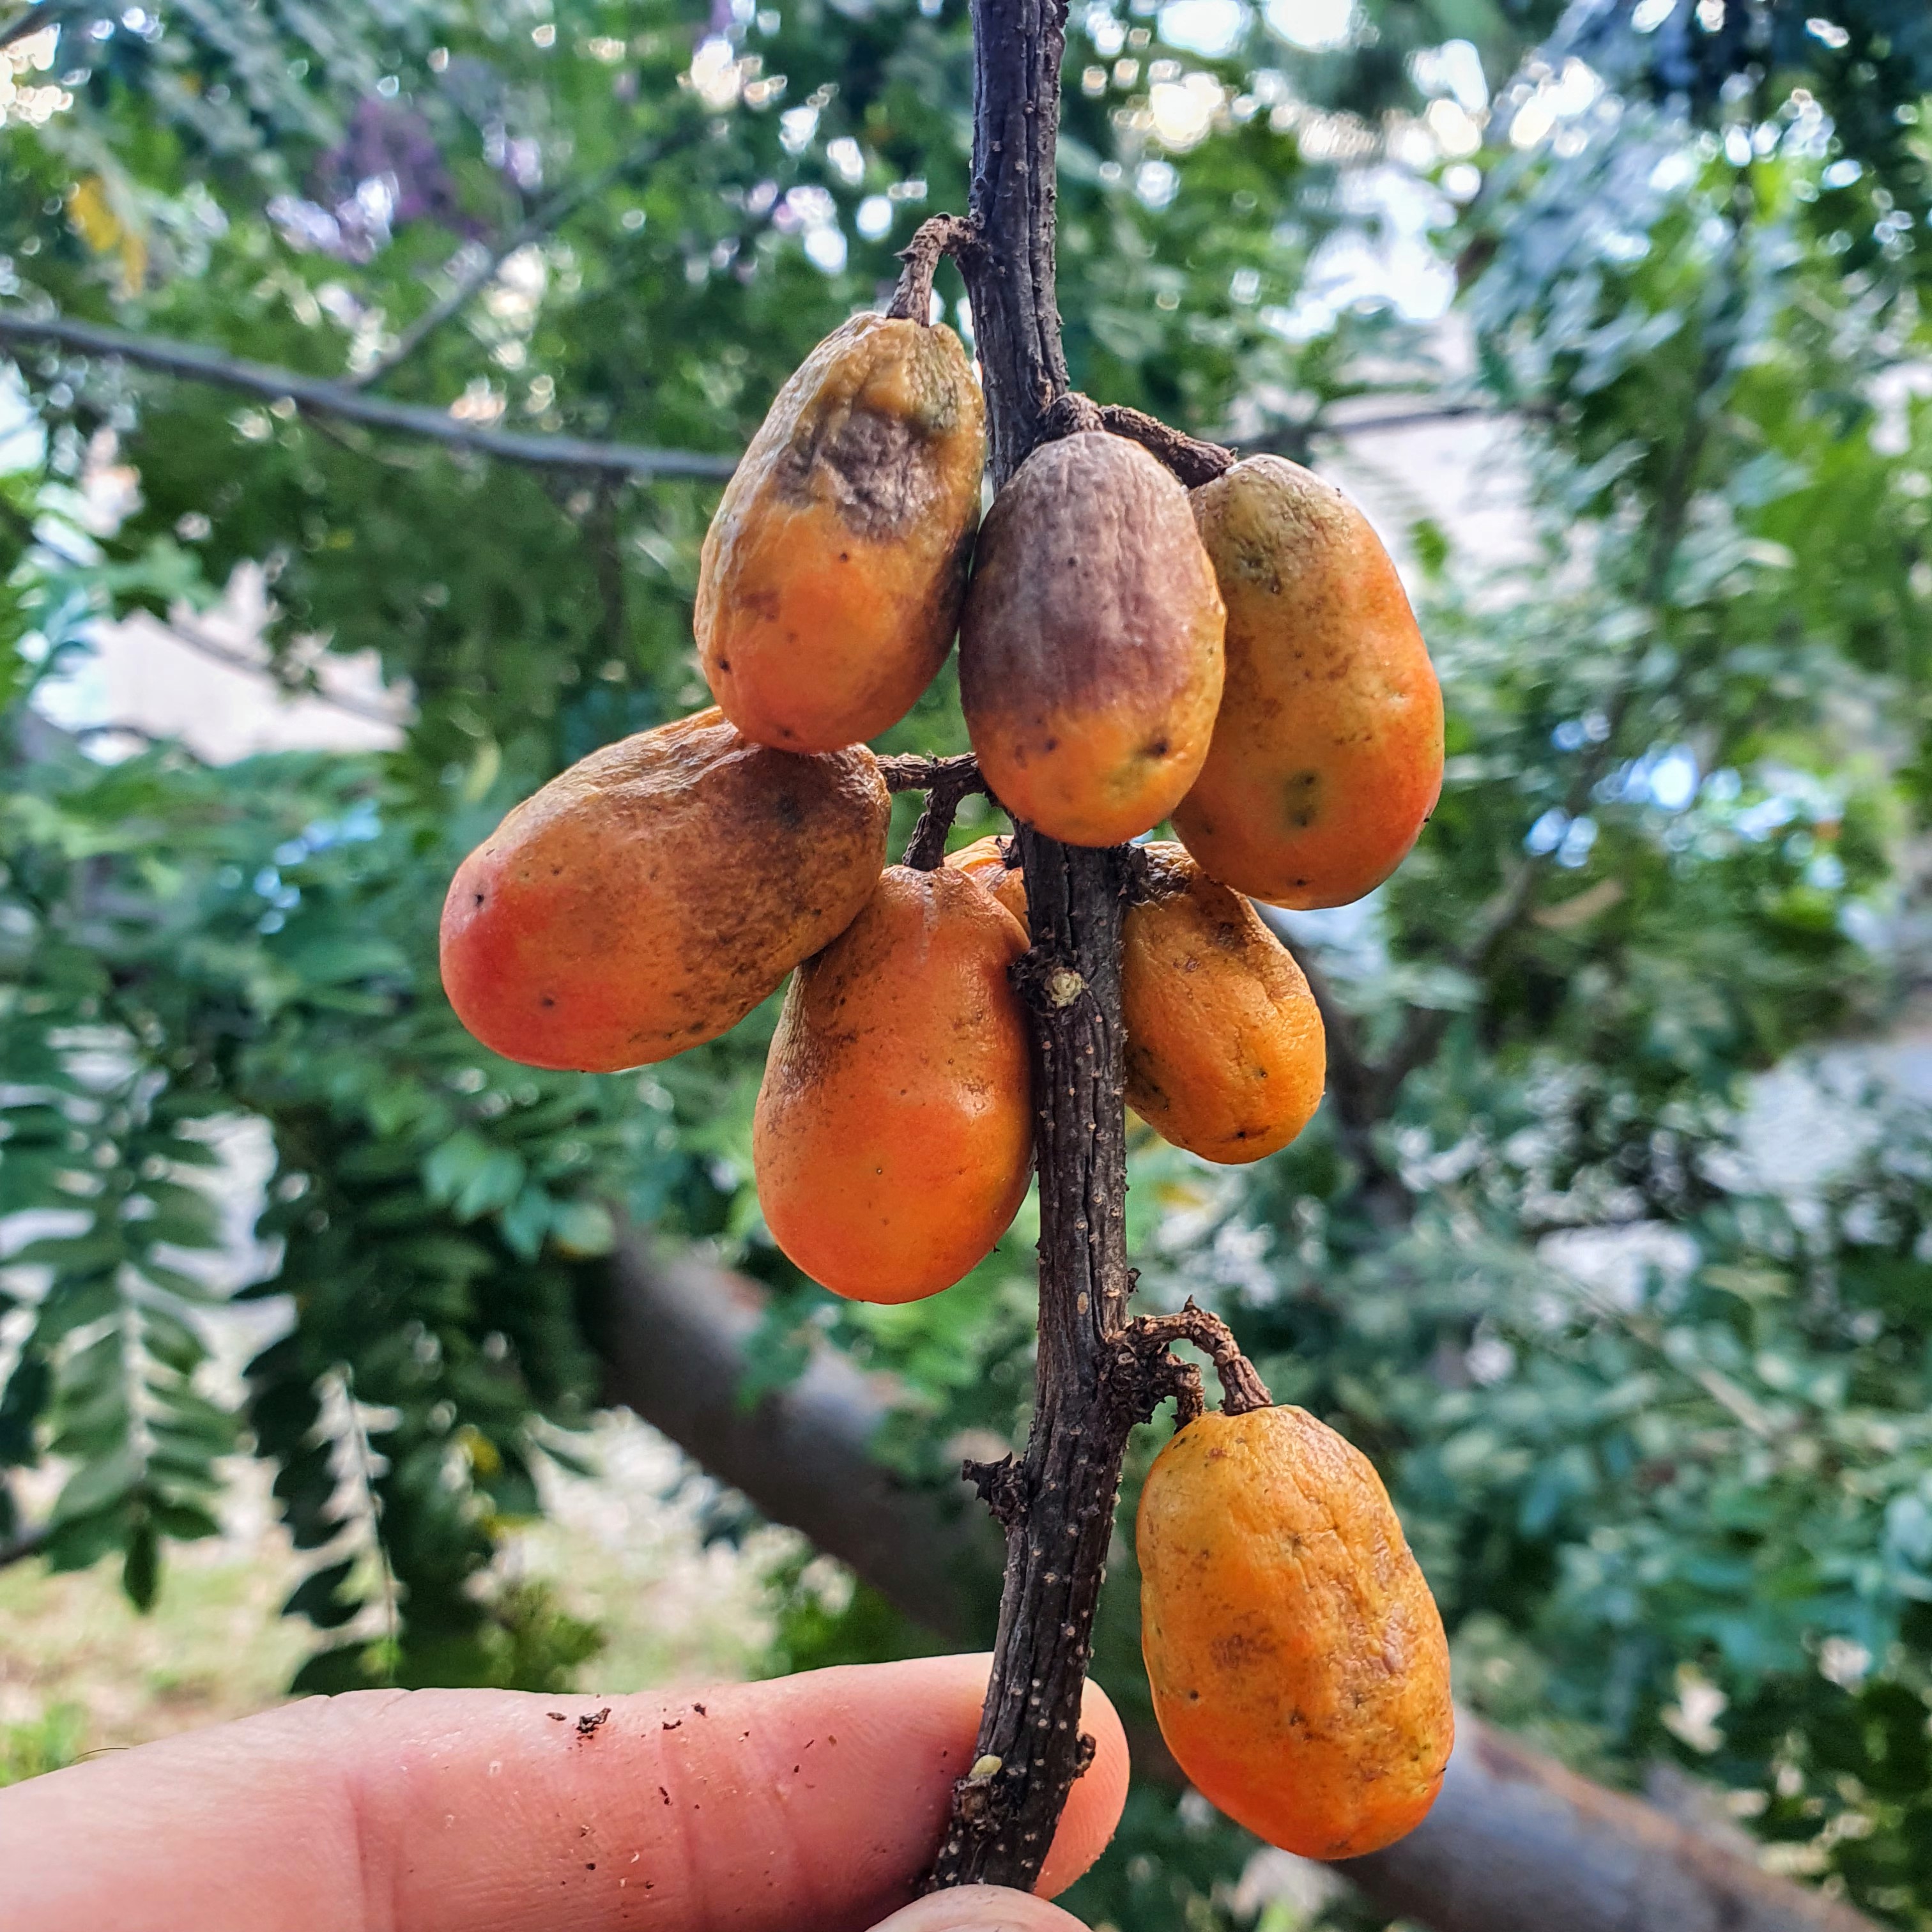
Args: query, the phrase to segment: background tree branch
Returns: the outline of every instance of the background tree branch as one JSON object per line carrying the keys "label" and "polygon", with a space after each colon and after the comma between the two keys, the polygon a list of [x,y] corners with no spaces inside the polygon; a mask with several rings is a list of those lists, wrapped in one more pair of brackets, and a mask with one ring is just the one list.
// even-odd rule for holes
{"label": "background tree branch", "polygon": [[0,50],[14,44],[82,10],[70,0],[41,0],[41,4],[34,5],[9,22],[0,23]]}
{"label": "background tree branch", "polygon": [[605,168],[558,190],[458,277],[446,292],[400,333],[392,346],[364,370],[345,380],[344,387],[357,391],[374,388],[403,364],[496,279],[512,255],[553,233],[578,208],[638,168],[660,161],[695,139],[702,124],[688,122],[667,134],[655,134],[640,142]]}
{"label": "background tree branch", "polygon": [[45,344],[84,354],[112,357],[190,381],[232,388],[268,402],[290,401],[301,412],[352,422],[529,466],[615,472],[642,478],[665,476],[724,479],[736,468],[736,457],[683,451],[666,450],[559,436],[532,435],[472,426],[438,409],[390,401],[363,394],[348,385],[230,357],[200,346],[62,318],[41,318],[0,310],[0,343]]}

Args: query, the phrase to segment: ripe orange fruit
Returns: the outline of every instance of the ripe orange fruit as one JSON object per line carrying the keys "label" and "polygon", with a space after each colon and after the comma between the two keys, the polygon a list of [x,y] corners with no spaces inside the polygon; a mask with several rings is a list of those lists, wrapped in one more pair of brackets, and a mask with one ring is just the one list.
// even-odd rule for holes
{"label": "ripe orange fruit", "polygon": [[442,915],[441,967],[444,987],[460,1018],[482,1043],[517,1061],[548,1067],[605,1072],[662,1060],[725,1031],[777,988],[790,968],[842,932],[867,902],[884,864],[890,800],[874,760],[862,746],[830,755],[796,756],[749,743],[714,709],[606,746],[570,768],[512,812],[456,872]]}
{"label": "ripe orange fruit", "polygon": [[[1148,897],[1127,908],[1123,927],[1122,986],[1128,1105],[1168,1141],[1222,1164],[1246,1164],[1278,1150],[1296,1138],[1320,1104],[1325,1078],[1325,1035],[1321,1015],[1300,966],[1244,898],[1210,879],[1180,844],[1163,841],[1142,847]],[[946,862],[984,884],[1024,924],[1028,907],[1024,872],[1006,863],[1006,840],[988,836],[949,856]]]}
{"label": "ripe orange fruit", "polygon": [[1106,433],[1085,431],[1036,448],[997,497],[984,524],[960,625],[962,702],[980,768],[1003,806],[1052,838],[1078,846],[1106,847],[1136,837],[1168,816],[1194,781],[1206,754],[1222,690],[1222,604],[1183,487],[1140,446]]}
{"label": "ripe orange fruit", "polygon": [[1277,1846],[1313,1859],[1349,1858],[1382,1847],[1414,1828],[1435,1802],[1454,1742],[1448,1651],[1438,1612],[1373,1466],[1352,1445],[1300,1408],[1279,1406],[1236,1415],[1208,1412],[1180,1431],[1158,1456],[1142,1491],[1137,1522],[1144,1653],[1161,1733],[1187,1777],[1224,1814]]}
{"label": "ripe orange fruit", "polygon": [[774,1240],[806,1275],[848,1298],[887,1304],[916,1300],[955,1283],[987,1255],[1011,1222],[1028,1185],[1031,1142],[1030,1069],[1024,1015],[1006,975],[1028,943],[1018,921],[964,872],[944,866],[929,872],[896,866],[884,871],[866,908],[838,938],[800,968],[785,1000],[754,1112],[753,1150],[758,1198]]}
{"label": "ripe orange fruit", "polygon": [[1129,907],[1124,921],[1122,977],[1128,1104],[1167,1140],[1213,1161],[1234,1165],[1257,1160],[1285,1147],[1300,1133],[1320,1104],[1325,1075],[1325,1039],[1321,1016],[1300,966],[1244,898],[1209,878],[1178,844],[1156,843],[1142,848],[1150,898]]}
{"label": "ripe orange fruit", "polygon": [[977,840],[947,856],[945,864],[965,872],[999,900],[1024,928],[1028,922],[1024,874],[1016,863],[1009,866],[1006,856],[1012,841],[995,834]]}
{"label": "ripe orange fruit", "polygon": [[1390,875],[1410,849],[1439,796],[1444,754],[1439,686],[1396,571],[1367,520],[1340,490],[1292,463],[1268,454],[1246,460],[1192,493],[1195,512],[1227,608],[1226,685],[1210,746],[1197,780],[1172,814],[1178,836],[1214,878],[1267,903],[1299,908],[1334,906],[1358,899]]}
{"label": "ripe orange fruit", "polygon": [[958,338],[946,327],[866,314],[852,318],[820,344],[783,387],[726,488],[703,546],[694,624],[705,678],[721,706],[748,738],[785,750],[828,751],[874,736],[904,716],[940,667],[956,631],[986,455],[983,401]]}

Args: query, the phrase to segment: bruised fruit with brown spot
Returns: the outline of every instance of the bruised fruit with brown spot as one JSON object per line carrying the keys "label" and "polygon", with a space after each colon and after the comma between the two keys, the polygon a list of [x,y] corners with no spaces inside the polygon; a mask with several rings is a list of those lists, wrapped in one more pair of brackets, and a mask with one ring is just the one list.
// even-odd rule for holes
{"label": "bruised fruit with brown spot", "polygon": [[1009,855],[1013,842],[1009,838],[993,835],[982,838],[947,856],[945,863],[965,872],[992,893],[1024,928],[1029,922],[1024,873],[1016,863],[1009,864]]}
{"label": "bruised fruit with brown spot", "polygon": [[838,935],[866,904],[884,863],[890,800],[874,758],[862,746],[818,757],[780,753],[747,741],[716,709],[632,736],[590,754],[514,810],[457,872],[442,916],[442,983],[460,1018],[482,1043],[515,1060],[549,1068],[608,1071],[664,1059],[724,1032],[776,988],[791,967]]}
{"label": "bruised fruit with brown spot", "polygon": [[1366,518],[1340,490],[1293,463],[1268,454],[1246,460],[1192,493],[1194,510],[1227,608],[1226,686],[1211,746],[1198,780],[1172,814],[1176,833],[1214,878],[1264,902],[1300,909],[1339,905],[1360,898],[1390,875],[1408,851],[1439,796],[1444,760],[1442,703],[1438,682],[1396,568]]}
{"label": "bruised fruit with brown spot", "polygon": [[782,749],[824,752],[871,737],[902,718],[940,668],[956,626],[985,460],[984,404],[958,338],[946,327],[865,314],[853,318],[821,343],[783,387],[726,488],[703,546],[694,626],[704,676],[720,706],[749,738]]}
{"label": "bruised fruit with brown spot", "polygon": [[1222,603],[1183,487],[1140,446],[1103,432],[1084,432],[1042,446],[1030,455],[995,500],[982,530],[959,632],[962,701],[980,769],[1004,807],[1049,836],[1078,846],[1106,847],[1134,838],[1168,815],[1194,781],[1205,757],[1222,690]]}
{"label": "bruised fruit with brown spot", "polygon": [[1276,1846],[1312,1859],[1354,1858],[1391,1844],[1421,1822],[1438,1794],[1454,1741],[1448,1653],[1438,1612],[1376,1472],[1360,1452],[1303,1409],[1282,1406],[1202,1416],[1179,1431],[1156,1458],[1142,1490],[1136,1523],[1144,1657],[1162,1736],[1188,1779],[1222,1812]]}
{"label": "bruised fruit with brown spot", "polygon": [[1028,944],[1019,922],[966,873],[944,865],[932,872],[889,867],[864,910],[839,938],[801,967],[787,995],[756,1106],[752,1148],[759,1202],[775,1241],[812,1279],[849,1299],[896,1304],[926,1297],[958,1281],[988,1253],[1012,1220],[1028,1185],[1031,1126],[1030,1060],[1024,1017],[1007,971]]}
{"label": "bruised fruit with brown spot", "polygon": [[1322,1018],[1301,968],[1244,898],[1209,878],[1178,844],[1156,843],[1141,848],[1146,899],[1130,907],[1124,919],[1122,980],[1128,1104],[1167,1140],[1210,1160],[1229,1165],[1255,1161],[1286,1146],[1301,1132],[1321,1102],[1325,1074],[1325,1040]]}

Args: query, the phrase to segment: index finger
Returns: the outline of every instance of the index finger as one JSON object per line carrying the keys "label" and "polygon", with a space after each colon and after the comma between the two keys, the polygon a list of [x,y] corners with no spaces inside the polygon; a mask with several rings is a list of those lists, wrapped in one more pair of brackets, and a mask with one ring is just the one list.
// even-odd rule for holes
{"label": "index finger", "polygon": [[[695,1932],[851,1932],[905,1904],[937,1847],[953,1781],[970,1764],[988,1660],[964,1656],[835,1670],[668,1700],[652,1694],[590,1700],[478,1690],[370,1692],[305,1702],[34,1779],[0,1795],[0,1919],[52,1932],[610,1932],[636,1926]],[[1126,1786],[1126,1742],[1105,1695],[1090,1685],[1082,1723],[1098,1745],[1093,1766],[1076,1784],[1039,1888],[1050,1896],[1080,1874],[1111,1837]]]}

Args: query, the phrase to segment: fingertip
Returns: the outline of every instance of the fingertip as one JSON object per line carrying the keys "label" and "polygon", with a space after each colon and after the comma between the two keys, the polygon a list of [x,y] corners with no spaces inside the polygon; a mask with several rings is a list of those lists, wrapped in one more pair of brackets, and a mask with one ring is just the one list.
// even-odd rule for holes
{"label": "fingertip", "polygon": [[1084,1732],[1094,1739],[1095,1754],[1086,1772],[1075,1781],[1034,1890],[1044,1899],[1057,1896],[1090,1869],[1110,1841],[1118,1824],[1129,1784],[1130,1761],[1126,1737],[1119,1718],[1105,1691],[1090,1680],[1084,1688],[1081,1723]]}
{"label": "fingertip", "polygon": [[873,1932],[1085,1932],[1078,1919],[1040,1898],[1001,1887],[970,1886],[929,1894],[892,1915],[873,1928]]}

